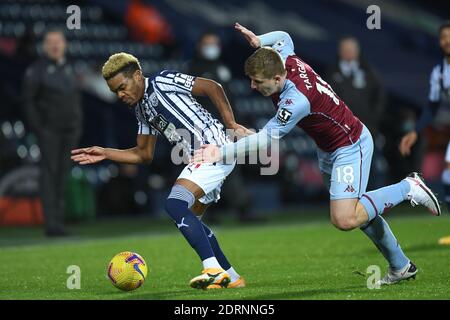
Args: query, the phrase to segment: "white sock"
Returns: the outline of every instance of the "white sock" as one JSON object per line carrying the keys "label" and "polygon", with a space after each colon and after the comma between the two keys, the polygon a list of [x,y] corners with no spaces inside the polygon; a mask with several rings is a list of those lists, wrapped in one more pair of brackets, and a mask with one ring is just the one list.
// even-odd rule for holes
{"label": "white sock", "polygon": [[230,267],[226,272],[230,275],[231,281],[232,282],[233,282],[239,279],[240,277],[240,275],[235,271],[233,267]]}
{"label": "white sock", "polygon": [[222,268],[219,263],[215,256],[208,258],[202,261],[203,263],[203,267],[204,269],[211,268],[217,268],[222,269]]}

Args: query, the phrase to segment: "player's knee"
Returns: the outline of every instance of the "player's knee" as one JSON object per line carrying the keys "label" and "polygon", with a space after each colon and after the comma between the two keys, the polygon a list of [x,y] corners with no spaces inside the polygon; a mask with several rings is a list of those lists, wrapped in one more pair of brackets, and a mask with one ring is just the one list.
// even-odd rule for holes
{"label": "player's knee", "polygon": [[346,215],[346,216],[338,218],[332,219],[332,224],[338,229],[342,231],[350,231],[354,229],[359,226],[358,225],[356,219],[357,218],[353,216],[355,215]]}
{"label": "player's knee", "polygon": [[169,213],[175,210],[177,206],[177,202],[179,202],[179,200],[171,198],[167,198],[165,202],[165,210]]}
{"label": "player's knee", "polygon": [[172,189],[170,194],[165,202],[165,208],[167,212],[171,215],[176,212],[180,210],[180,208],[187,207],[187,208],[191,207],[195,200],[195,198],[191,192],[184,187],[179,185],[175,185]]}
{"label": "player's knee", "polygon": [[350,231],[354,229],[355,228],[352,224],[345,222],[340,221],[338,222],[334,222],[333,225],[338,229],[342,231]]}

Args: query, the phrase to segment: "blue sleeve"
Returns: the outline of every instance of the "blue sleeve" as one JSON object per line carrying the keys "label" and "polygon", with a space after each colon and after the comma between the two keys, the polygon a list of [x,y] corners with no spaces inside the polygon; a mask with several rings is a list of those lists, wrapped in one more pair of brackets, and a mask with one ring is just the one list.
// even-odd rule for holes
{"label": "blue sleeve", "polygon": [[424,129],[432,122],[438,111],[440,103],[440,90],[441,92],[440,83],[441,69],[440,65],[436,65],[432,71],[430,78],[429,104],[423,108],[418,121],[417,122],[415,128],[415,132],[419,133]]}
{"label": "blue sleeve", "polygon": [[286,96],[281,99],[278,105],[278,110],[276,115],[266,124],[264,128],[272,138],[279,139],[281,138],[292,130],[302,118],[306,117],[310,112],[311,108],[309,100],[299,91],[295,90],[292,94]]}
{"label": "blue sleeve", "polygon": [[279,52],[283,59],[285,61],[289,55],[294,55],[294,45],[292,40],[290,36],[287,32],[281,31],[275,31],[258,36],[261,43],[261,47],[266,46],[270,46],[278,52]]}
{"label": "blue sleeve", "polygon": [[222,159],[225,163],[229,163],[235,159],[245,155],[268,147],[273,139],[279,139],[281,138],[294,128],[299,121],[310,113],[310,104],[307,98],[299,91],[293,91],[293,92],[280,100],[278,112],[258,133],[245,137],[234,143],[226,144],[220,147]]}
{"label": "blue sleeve", "polygon": [[439,102],[434,102],[430,101],[428,107],[424,107],[422,111],[419,119],[416,124],[415,129],[416,132],[419,133],[424,129],[432,122],[436,115],[438,111],[439,107]]}

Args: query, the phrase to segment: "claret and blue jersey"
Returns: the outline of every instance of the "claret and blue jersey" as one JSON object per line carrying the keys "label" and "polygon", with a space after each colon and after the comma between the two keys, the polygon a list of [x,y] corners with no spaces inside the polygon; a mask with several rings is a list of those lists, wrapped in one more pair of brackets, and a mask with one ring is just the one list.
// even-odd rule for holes
{"label": "claret and blue jersey", "polygon": [[357,141],[363,129],[362,123],[353,114],[343,101],[337,96],[329,85],[307,64],[295,55],[293,42],[288,33],[281,31],[276,31],[259,36],[262,46],[270,46],[281,55],[287,72],[287,79],[281,92],[271,97],[278,111],[275,117],[270,120],[265,127],[268,132],[277,132],[275,138],[280,138],[289,132],[295,126],[302,128],[316,143],[321,150],[331,152],[341,147],[350,145]]}
{"label": "claret and blue jersey", "polygon": [[331,200],[351,198],[360,198],[366,189],[370,171],[370,167],[373,150],[373,141],[369,131],[333,90],[309,65],[296,56],[292,40],[288,33],[280,31],[276,31],[259,36],[262,46],[270,46],[279,53],[284,63],[287,75],[282,91],[271,96],[278,113],[263,128],[274,138],[281,138],[296,126],[304,130],[317,144],[319,165],[321,171],[329,188]]}

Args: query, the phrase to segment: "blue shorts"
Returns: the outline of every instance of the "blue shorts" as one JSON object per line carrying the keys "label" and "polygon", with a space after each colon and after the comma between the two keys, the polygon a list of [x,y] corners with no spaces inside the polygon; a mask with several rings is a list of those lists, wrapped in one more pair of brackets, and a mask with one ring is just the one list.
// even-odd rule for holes
{"label": "blue shorts", "polygon": [[329,190],[330,196],[330,200],[359,198],[366,192],[369,176],[374,145],[372,137],[369,130],[364,125],[360,138],[354,144],[340,148],[331,153],[325,152],[319,149],[317,151],[320,169],[325,183]]}

